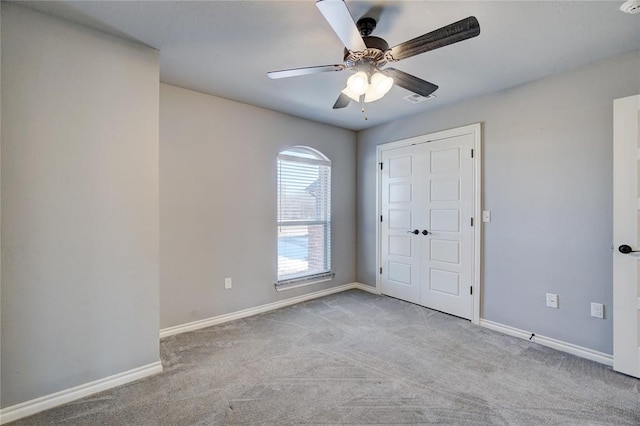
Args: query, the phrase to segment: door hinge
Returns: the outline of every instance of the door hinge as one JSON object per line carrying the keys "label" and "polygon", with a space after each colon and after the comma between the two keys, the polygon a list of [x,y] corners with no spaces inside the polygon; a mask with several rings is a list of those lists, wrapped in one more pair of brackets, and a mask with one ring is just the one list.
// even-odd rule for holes
{"label": "door hinge", "polygon": [[378,163],[380,164],[380,170],[383,170],[383,163],[382,162]]}
{"label": "door hinge", "polygon": [[380,215],[380,222],[383,222],[383,215]]}
{"label": "door hinge", "polygon": [[473,295],[473,286],[470,286],[470,294]]}
{"label": "door hinge", "polygon": [[470,220],[470,226],[472,226],[473,228],[474,224],[474,219],[473,216]]}
{"label": "door hinge", "polygon": [[379,273],[382,274],[383,272],[383,270],[381,266],[379,269]]}
{"label": "door hinge", "polygon": [[474,149],[471,149],[471,158],[474,158]]}

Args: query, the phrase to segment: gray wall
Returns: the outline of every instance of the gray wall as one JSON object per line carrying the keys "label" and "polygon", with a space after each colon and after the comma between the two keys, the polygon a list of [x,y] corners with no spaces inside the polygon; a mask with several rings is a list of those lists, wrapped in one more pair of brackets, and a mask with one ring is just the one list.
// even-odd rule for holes
{"label": "gray wall", "polygon": [[[640,54],[632,52],[568,73],[554,76],[507,90],[369,129],[358,134],[358,282],[375,286],[376,169],[376,145],[383,143],[477,122],[483,122],[483,208],[492,211],[492,222],[484,225],[482,274],[483,290],[481,317],[490,320],[607,353],[612,352],[612,99],[640,93]],[[589,317],[591,301],[605,303],[605,321]],[[545,292],[558,293],[560,310],[545,308]]]}
{"label": "gray wall", "polygon": [[1,165],[2,227],[1,402],[2,408],[158,361],[158,241],[159,237],[158,210],[158,55],[156,51],[9,4],[2,3],[2,154]]}
{"label": "gray wall", "polygon": [[[256,306],[355,281],[356,226],[355,157],[355,133],[187,90],[162,84],[160,102],[160,268],[161,329]],[[278,152],[292,145],[305,145],[318,149],[330,158],[332,162],[332,269],[337,275],[332,281],[277,293],[273,285],[276,280],[276,157]],[[224,290],[224,277],[233,278],[233,289]]]}

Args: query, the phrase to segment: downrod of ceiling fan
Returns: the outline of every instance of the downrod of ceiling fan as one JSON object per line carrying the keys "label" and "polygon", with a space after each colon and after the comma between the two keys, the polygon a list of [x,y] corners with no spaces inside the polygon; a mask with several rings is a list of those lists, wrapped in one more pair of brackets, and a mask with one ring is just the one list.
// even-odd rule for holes
{"label": "downrod of ceiling fan", "polygon": [[377,24],[376,20],[370,17],[363,17],[358,20],[356,24],[358,30],[361,36],[365,37],[369,36],[376,28]]}

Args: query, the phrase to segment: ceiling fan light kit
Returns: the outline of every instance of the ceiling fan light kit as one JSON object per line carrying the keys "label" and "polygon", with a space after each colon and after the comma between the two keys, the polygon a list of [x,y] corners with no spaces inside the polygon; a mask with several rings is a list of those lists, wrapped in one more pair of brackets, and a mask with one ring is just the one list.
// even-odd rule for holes
{"label": "ceiling fan light kit", "polygon": [[386,76],[380,72],[375,72],[370,78],[364,71],[359,71],[347,79],[347,86],[342,92],[354,101],[359,102],[361,95],[364,95],[364,102],[367,103],[373,102],[380,99],[392,88],[394,81],[391,77]]}
{"label": "ceiling fan light kit", "polygon": [[267,72],[268,77],[275,79],[348,69],[356,72],[347,79],[346,86],[341,92],[332,109],[344,108],[353,100],[360,103],[364,113],[364,103],[379,100],[395,85],[424,97],[431,95],[439,86],[394,68],[383,68],[387,63],[396,62],[422,53],[478,36],[481,29],[476,18],[471,16],[390,48],[387,42],[381,38],[370,35],[377,25],[375,19],[368,17],[362,17],[355,24],[344,0],[317,0],[316,5],[345,47],[344,51],[343,64],[318,66]]}

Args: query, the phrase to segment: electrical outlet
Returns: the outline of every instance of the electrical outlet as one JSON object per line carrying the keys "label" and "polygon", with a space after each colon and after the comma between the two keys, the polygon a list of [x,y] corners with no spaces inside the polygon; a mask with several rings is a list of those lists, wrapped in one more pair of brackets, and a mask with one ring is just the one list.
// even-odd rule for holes
{"label": "electrical outlet", "polygon": [[591,305],[591,317],[600,318],[600,319],[604,319],[604,305],[599,303],[596,303],[592,302]]}
{"label": "electrical outlet", "polygon": [[230,278],[225,278],[225,289],[231,289],[232,287],[232,279]]}
{"label": "electrical outlet", "polygon": [[558,308],[558,296],[557,294],[547,293],[546,296],[546,306],[552,308]]}

